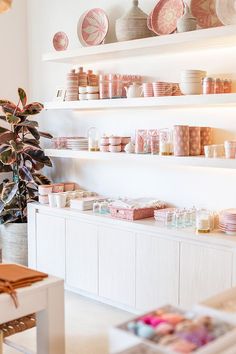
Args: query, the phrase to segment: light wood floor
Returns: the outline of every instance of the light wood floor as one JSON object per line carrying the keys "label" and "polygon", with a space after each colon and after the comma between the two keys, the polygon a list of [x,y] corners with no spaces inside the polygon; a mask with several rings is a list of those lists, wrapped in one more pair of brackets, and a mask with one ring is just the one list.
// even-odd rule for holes
{"label": "light wood floor", "polygon": [[[67,292],[65,297],[66,309],[66,354],[108,354],[108,339],[107,332],[110,326],[121,323],[131,317],[132,315],[126,312],[95,302],[89,300],[74,294]],[[15,341],[13,342],[19,343],[35,351],[35,340],[36,342],[35,330],[31,330],[10,338]],[[19,352],[10,348],[5,346],[4,350],[4,354],[18,354]]]}

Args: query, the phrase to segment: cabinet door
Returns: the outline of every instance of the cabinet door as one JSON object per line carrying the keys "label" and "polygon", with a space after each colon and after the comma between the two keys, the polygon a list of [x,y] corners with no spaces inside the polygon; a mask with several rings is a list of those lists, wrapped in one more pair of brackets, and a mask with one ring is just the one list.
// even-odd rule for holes
{"label": "cabinet door", "polygon": [[98,252],[97,235],[98,231],[97,226],[85,222],[79,221],[67,220],[66,227],[66,283],[71,287],[83,290],[94,294],[98,294]]}
{"label": "cabinet door", "polygon": [[108,227],[100,227],[99,230],[99,294],[100,296],[122,304],[134,307],[135,305],[135,234],[131,232],[116,229]]}
{"label": "cabinet door", "polygon": [[180,304],[188,307],[194,304],[220,292],[232,286],[231,282],[232,278],[232,254],[230,251],[195,245],[191,244],[181,244],[180,269]]}
{"label": "cabinet door", "polygon": [[136,306],[138,309],[146,311],[167,303],[178,304],[179,271],[179,243],[175,241],[162,239],[144,234],[137,234],[136,253]]}
{"label": "cabinet door", "polygon": [[63,218],[47,215],[42,214],[38,213],[36,218],[37,222],[36,224],[37,254],[37,269],[38,269],[52,275],[60,277],[64,279],[65,277],[65,221]]}

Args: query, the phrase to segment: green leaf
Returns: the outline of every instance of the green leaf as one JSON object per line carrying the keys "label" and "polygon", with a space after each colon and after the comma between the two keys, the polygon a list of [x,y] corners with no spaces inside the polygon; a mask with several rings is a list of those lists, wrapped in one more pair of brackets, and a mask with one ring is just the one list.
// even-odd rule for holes
{"label": "green leaf", "polygon": [[22,180],[26,182],[30,182],[34,180],[34,179],[29,169],[25,166],[24,165],[21,169],[20,167],[19,173]]}
{"label": "green leaf", "polygon": [[51,134],[44,132],[39,131],[39,135],[42,137],[50,139],[54,138],[53,137]]}
{"label": "green leaf", "polygon": [[36,130],[38,129],[28,127],[27,128],[30,133],[36,140],[40,140],[40,136],[38,131]]}
{"label": "green leaf", "polygon": [[12,149],[10,146],[7,146],[2,152],[1,150],[0,157],[0,161],[5,165],[9,165],[13,164],[16,160],[16,154]]}
{"label": "green leaf", "polygon": [[24,144],[29,146],[38,147],[39,147],[39,141],[34,139],[30,139],[26,138],[25,140],[24,138]]}
{"label": "green leaf", "polygon": [[0,116],[0,119],[6,121],[6,116]]}
{"label": "green leaf", "polygon": [[[13,103],[9,101],[7,103],[3,104],[2,105],[0,100],[0,106],[2,106],[2,111],[3,109],[4,113],[9,113],[15,115],[18,113],[21,113],[21,109],[18,107]],[[1,101],[4,102],[6,101]]]}
{"label": "green leaf", "polygon": [[6,116],[6,120],[9,124],[16,125],[21,122],[21,119],[20,118],[15,116],[11,114],[7,114]]}
{"label": "green leaf", "polygon": [[31,127],[33,128],[38,127],[38,122],[34,121],[30,121],[26,120],[25,121],[19,124],[18,125],[18,126],[25,127]]}
{"label": "green leaf", "polygon": [[25,106],[27,102],[27,96],[25,91],[23,90],[25,89],[19,88],[18,87],[18,91],[19,97],[23,107],[25,107]]}
{"label": "green leaf", "polygon": [[10,203],[16,195],[16,194],[18,190],[18,183],[10,182],[8,184],[7,182],[3,188],[1,195],[1,200],[5,205]]}
{"label": "green leaf", "polygon": [[12,132],[10,130],[2,127],[0,127],[0,134],[8,132]]}

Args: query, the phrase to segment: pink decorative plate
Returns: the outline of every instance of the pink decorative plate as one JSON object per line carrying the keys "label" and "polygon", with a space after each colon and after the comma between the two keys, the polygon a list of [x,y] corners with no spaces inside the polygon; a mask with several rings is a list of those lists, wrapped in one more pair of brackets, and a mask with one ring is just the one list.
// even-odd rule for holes
{"label": "pink decorative plate", "polygon": [[98,8],[94,8],[84,13],[80,18],[77,29],[79,39],[82,45],[87,46],[99,45],[103,43],[108,31],[109,25],[108,18],[106,14],[102,9]]}
{"label": "pink decorative plate", "polygon": [[202,28],[206,28],[222,26],[221,22],[217,16],[216,9],[216,1],[214,0],[191,0],[191,11],[194,17],[196,17],[198,25]]}
{"label": "pink decorative plate", "polygon": [[58,32],[54,35],[53,40],[53,45],[56,51],[63,51],[67,49],[68,48],[69,40],[67,34],[63,32]]}
{"label": "pink decorative plate", "polygon": [[155,33],[159,35],[163,35],[172,33],[176,30],[177,24],[177,20],[183,15],[184,11],[184,5],[182,0],[160,0],[155,7],[151,14],[151,25],[152,29]]}

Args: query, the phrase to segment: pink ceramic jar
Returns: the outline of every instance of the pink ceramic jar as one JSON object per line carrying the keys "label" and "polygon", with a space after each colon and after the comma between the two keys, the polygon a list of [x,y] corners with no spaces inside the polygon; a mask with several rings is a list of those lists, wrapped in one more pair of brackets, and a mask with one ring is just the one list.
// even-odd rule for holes
{"label": "pink ceramic jar", "polygon": [[109,145],[100,145],[100,151],[103,152],[109,152]]}
{"label": "pink ceramic jar", "polygon": [[126,145],[131,142],[131,137],[121,137],[121,143],[122,145]]}
{"label": "pink ceramic jar", "polygon": [[102,137],[101,137],[100,141],[100,145],[107,146],[105,145],[109,145],[109,137],[105,136],[104,136]]}
{"label": "pink ceramic jar", "polygon": [[113,136],[109,138],[109,144],[114,146],[119,145],[121,145],[121,137]]}
{"label": "pink ceramic jar", "polygon": [[116,153],[121,152],[121,145],[109,145],[109,151],[112,152]]}

